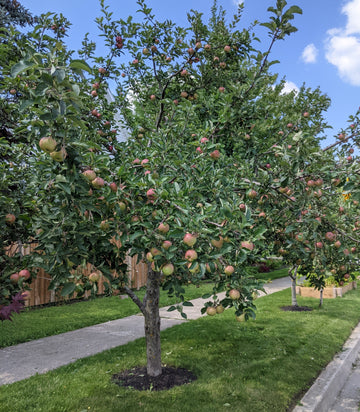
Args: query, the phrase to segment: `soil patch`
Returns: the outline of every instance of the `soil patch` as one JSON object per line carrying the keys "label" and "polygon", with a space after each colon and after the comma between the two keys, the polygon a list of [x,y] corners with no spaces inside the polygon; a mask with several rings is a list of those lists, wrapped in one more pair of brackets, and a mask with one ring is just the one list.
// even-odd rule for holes
{"label": "soil patch", "polygon": [[305,306],[285,306],[281,307],[281,310],[286,311],[302,312],[303,311],[312,311],[313,309],[313,308]]}
{"label": "soil patch", "polygon": [[192,372],[183,368],[165,367],[162,368],[162,374],[157,377],[151,377],[147,375],[146,367],[138,367],[126,370],[112,376],[112,381],[119,386],[130,388],[137,390],[153,390],[157,391],[169,389],[175,386],[178,386],[196,381],[197,377]]}

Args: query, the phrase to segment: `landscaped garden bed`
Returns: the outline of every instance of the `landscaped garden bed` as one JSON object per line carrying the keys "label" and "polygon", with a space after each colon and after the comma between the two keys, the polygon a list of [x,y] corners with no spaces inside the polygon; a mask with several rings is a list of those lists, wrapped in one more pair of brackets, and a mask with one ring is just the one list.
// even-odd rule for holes
{"label": "landscaped garden bed", "polygon": [[[357,281],[352,281],[342,286],[328,286],[323,289],[323,298],[330,298],[343,297],[345,293],[357,287]],[[312,287],[301,286],[297,286],[296,293],[304,297],[320,298],[320,290],[316,289]]]}

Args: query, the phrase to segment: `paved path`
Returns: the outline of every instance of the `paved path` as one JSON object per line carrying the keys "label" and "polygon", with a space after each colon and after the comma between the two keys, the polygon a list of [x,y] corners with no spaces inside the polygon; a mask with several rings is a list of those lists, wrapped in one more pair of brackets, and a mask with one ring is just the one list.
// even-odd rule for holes
{"label": "paved path", "polygon": [[[139,314],[124,318],[40,339],[5,348],[0,350],[0,386],[22,380],[37,374],[41,374],[67,364],[74,362],[78,359],[87,357],[124,344],[144,336],[144,327],[143,316]],[[161,323],[161,330],[186,322],[180,315],[179,311],[167,312],[167,307],[160,309]],[[290,281],[288,277],[275,280],[264,287],[268,294],[290,287]],[[184,308],[189,320],[201,317],[200,311],[205,300],[199,298],[191,301],[194,306]]]}

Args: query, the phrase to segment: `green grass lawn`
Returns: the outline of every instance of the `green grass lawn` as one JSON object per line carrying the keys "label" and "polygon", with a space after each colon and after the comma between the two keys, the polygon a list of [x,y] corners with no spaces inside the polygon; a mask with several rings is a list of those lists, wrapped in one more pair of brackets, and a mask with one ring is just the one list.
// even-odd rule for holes
{"label": "green grass lawn", "polygon": [[256,274],[256,278],[263,281],[269,281],[284,277],[288,276],[288,268],[280,268],[282,269],[278,269],[271,272],[265,273],[258,273]]}
{"label": "green grass lawn", "polygon": [[[115,297],[106,297],[80,302],[55,306],[32,309],[27,309],[19,315],[14,314],[13,322],[0,322],[0,348],[73,330],[128,316],[139,313],[138,307],[134,304],[130,298],[122,299]],[[204,294],[212,291],[213,284],[204,282],[198,287],[191,285],[185,287],[185,298],[189,300],[201,297]],[[281,269],[268,273],[255,275],[260,279],[266,281],[282,277],[287,275],[287,269]],[[165,291],[161,292],[160,306],[167,306],[176,303],[176,298],[170,298]],[[141,290],[137,293],[142,300],[145,291]]]}
{"label": "green grass lawn", "polygon": [[[34,309],[27,309],[18,315],[16,313],[13,318],[13,322],[6,321],[0,323],[0,348],[73,330],[128,316],[139,313],[138,307],[134,304],[130,298],[121,299],[114,296],[93,299],[86,301]],[[213,284],[204,282],[198,287],[190,285],[185,288],[185,298],[189,300],[200,297],[204,294],[212,291]],[[161,291],[160,306],[167,306],[176,303],[176,298],[170,298],[165,291]],[[141,299],[144,297],[145,291],[141,289],[137,294]]]}
{"label": "green grass lawn", "polygon": [[299,304],[313,307],[313,312],[284,312],[279,307],[290,304],[290,289],[257,299],[257,320],[244,323],[237,322],[231,309],[220,315],[190,321],[161,332],[163,364],[183,367],[192,370],[199,378],[192,383],[161,392],[146,391],[142,392],[121,388],[111,382],[111,374],[133,367],[145,364],[145,340],[140,339],[128,344],[76,362],[43,375],[39,375],[17,383],[0,387],[0,412],[35,411],[57,412],[66,411],[129,411],[216,412],[228,410],[250,412],[284,412],[297,401],[323,368],[341,348],[360,318],[360,289],[349,292],[342,298],[326,300],[323,308],[319,309],[317,299],[299,297]]}

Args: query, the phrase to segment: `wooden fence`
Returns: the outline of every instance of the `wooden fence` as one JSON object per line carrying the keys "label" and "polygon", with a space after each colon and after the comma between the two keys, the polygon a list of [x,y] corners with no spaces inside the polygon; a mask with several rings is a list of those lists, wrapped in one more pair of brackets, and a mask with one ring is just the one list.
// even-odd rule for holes
{"label": "wooden fence", "polygon": [[[32,281],[30,288],[30,295],[26,302],[26,306],[34,306],[63,301],[65,299],[59,293],[48,289],[52,278],[40,268],[31,271],[36,272],[36,276]],[[128,267],[128,274],[129,286],[132,288],[139,289],[146,284],[147,278],[147,264],[143,262],[137,263],[137,258],[128,256],[126,260]],[[26,246],[26,247],[16,244],[5,252],[9,254],[20,253],[23,255],[31,254],[36,247],[36,245]],[[99,295],[104,294],[105,289],[104,284],[106,280],[102,275],[97,283]],[[89,263],[86,268],[82,269],[84,275],[87,276],[93,271],[92,267]],[[91,291],[85,291],[85,298],[90,296]]]}

